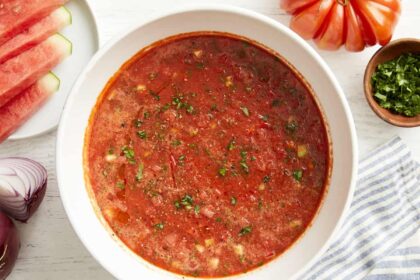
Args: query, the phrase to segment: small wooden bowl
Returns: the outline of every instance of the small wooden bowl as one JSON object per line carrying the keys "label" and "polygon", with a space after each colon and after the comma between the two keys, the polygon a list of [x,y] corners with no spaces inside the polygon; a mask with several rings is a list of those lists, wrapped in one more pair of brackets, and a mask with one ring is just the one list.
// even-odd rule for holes
{"label": "small wooden bowl", "polygon": [[373,96],[371,78],[376,69],[379,64],[389,61],[405,53],[420,53],[420,39],[405,38],[396,40],[378,50],[370,60],[367,66],[364,77],[364,89],[366,98],[373,111],[381,118],[385,121],[391,124],[402,127],[413,127],[420,126],[420,115],[413,117],[407,117],[393,113],[388,110],[381,107],[376,101]]}

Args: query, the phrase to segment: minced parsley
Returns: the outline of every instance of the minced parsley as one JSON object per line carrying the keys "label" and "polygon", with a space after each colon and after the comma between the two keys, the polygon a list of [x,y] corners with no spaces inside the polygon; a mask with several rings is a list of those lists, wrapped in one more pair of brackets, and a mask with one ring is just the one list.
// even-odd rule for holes
{"label": "minced parsley", "polygon": [[250,234],[252,232],[252,228],[251,226],[247,226],[247,227],[242,228],[239,233],[239,236],[244,236]]}
{"label": "minced parsley", "polygon": [[138,181],[138,182],[142,180],[143,176],[144,167],[143,163],[140,163],[135,177],[136,181]]}
{"label": "minced parsley", "polygon": [[123,146],[121,149],[126,158],[130,164],[134,164],[136,163],[135,158],[135,154],[133,148],[127,146]]}
{"label": "minced parsley", "polygon": [[420,114],[420,54],[416,54],[406,53],[392,60],[378,65],[376,70],[371,79],[374,97],[380,106],[391,111],[392,112],[410,117],[414,117]]}
{"label": "minced parsley", "polygon": [[220,168],[218,172],[220,176],[224,177],[225,175],[226,177],[227,169],[228,168],[223,167],[221,168]]}

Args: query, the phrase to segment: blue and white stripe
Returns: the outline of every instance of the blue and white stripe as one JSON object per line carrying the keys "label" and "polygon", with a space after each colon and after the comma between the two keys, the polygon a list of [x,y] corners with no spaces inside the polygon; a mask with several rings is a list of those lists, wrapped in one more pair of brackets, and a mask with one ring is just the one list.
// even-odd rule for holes
{"label": "blue and white stripe", "polygon": [[300,278],[305,280],[314,279],[367,279],[371,280],[386,279],[411,279],[420,280],[420,244],[418,239],[405,247],[400,247],[405,241],[416,236],[420,227],[420,164],[414,161],[407,146],[397,137],[372,152],[359,163],[358,179],[353,200],[345,221],[331,246],[318,261]]}

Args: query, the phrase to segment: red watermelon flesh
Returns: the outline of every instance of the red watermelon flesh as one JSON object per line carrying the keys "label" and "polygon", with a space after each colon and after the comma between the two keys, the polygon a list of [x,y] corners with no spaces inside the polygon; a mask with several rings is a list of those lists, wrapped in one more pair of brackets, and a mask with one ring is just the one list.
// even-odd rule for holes
{"label": "red watermelon flesh", "polygon": [[69,0],[0,0],[0,45],[1,45],[26,29],[41,19],[47,16],[53,11],[66,3]]}
{"label": "red watermelon flesh", "polygon": [[38,81],[33,85],[8,102],[7,104],[0,108],[0,143],[6,139],[32,116],[48,99],[52,94],[58,90],[60,83],[59,79],[53,74],[49,73]]}
{"label": "red watermelon flesh", "polygon": [[64,59],[71,54],[72,48],[71,42],[61,35],[59,34],[55,34],[40,44],[0,65],[0,107],[1,107],[14,97],[30,86],[47,73]]}
{"label": "red watermelon flesh", "polygon": [[36,23],[28,29],[17,35],[13,38],[0,46],[0,64],[40,43],[60,30],[66,26],[71,24],[71,13],[64,7],[60,7],[51,14],[43,19]]}

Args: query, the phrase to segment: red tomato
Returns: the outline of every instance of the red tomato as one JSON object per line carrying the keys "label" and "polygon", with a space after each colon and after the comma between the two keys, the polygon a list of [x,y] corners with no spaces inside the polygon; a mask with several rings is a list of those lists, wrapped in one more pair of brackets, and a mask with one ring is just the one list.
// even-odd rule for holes
{"label": "red tomato", "polygon": [[290,25],[291,28],[305,39],[313,39],[319,48],[329,50],[335,50],[344,45],[348,51],[362,51],[365,47],[377,44],[385,45],[391,40],[394,29],[398,21],[401,10],[401,5],[400,0],[280,0],[282,8],[293,15]]}

